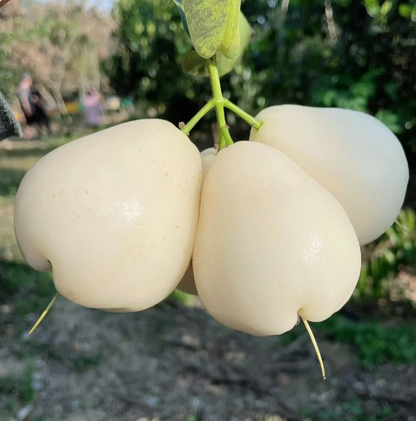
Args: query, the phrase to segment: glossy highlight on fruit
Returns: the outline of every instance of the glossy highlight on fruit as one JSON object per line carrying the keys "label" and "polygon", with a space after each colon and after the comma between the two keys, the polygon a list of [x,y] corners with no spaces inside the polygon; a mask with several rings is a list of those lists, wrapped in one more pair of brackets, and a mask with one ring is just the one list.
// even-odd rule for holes
{"label": "glossy highlight on fruit", "polygon": [[282,153],[275,149],[257,142],[239,142],[221,151],[215,159],[207,175],[203,188],[199,223],[193,255],[193,267],[196,285],[201,301],[210,315],[228,327],[255,335],[264,336],[284,333],[292,329],[297,322],[299,315],[310,321],[323,321],[341,308],[352,294],[359,277],[361,262],[360,247],[352,225],[342,207],[325,189]]}
{"label": "glossy highlight on fruit", "polygon": [[109,311],[140,311],[157,304],[174,290],[186,271],[191,257],[198,220],[202,168],[200,155],[197,149],[181,131],[168,122],[155,119],[125,123],[69,143],[47,154],[25,175],[17,194],[15,209],[15,230],[18,244],[27,262],[37,270],[52,270],[57,290],[69,300],[86,307],[105,309]]}
{"label": "glossy highlight on fruit", "polygon": [[365,245],[381,236],[395,221],[403,204],[409,178],[408,164],[401,144],[394,134],[383,124],[372,116],[355,111],[331,108],[319,108],[290,105],[268,107],[255,117],[263,123],[259,131],[252,130],[250,140],[266,144],[279,150],[296,163],[335,197],[344,208],[354,227],[361,245]]}

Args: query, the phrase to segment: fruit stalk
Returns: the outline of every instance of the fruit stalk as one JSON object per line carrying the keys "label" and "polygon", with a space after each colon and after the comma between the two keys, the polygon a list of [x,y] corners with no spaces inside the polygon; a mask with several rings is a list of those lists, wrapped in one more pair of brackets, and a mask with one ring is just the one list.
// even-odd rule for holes
{"label": "fruit stalk", "polygon": [[262,125],[262,123],[257,120],[249,114],[239,107],[230,101],[228,99],[224,98],[224,104],[225,108],[226,108],[233,112],[249,124],[249,125],[257,130],[259,130]]}
{"label": "fruit stalk", "polygon": [[218,70],[215,60],[215,58],[207,64],[210,79],[213,96],[214,107],[216,112],[218,125],[220,134],[220,140],[219,151],[233,143],[232,139],[227,126],[225,118],[225,100],[223,96],[220,82],[220,78]]}
{"label": "fruit stalk", "polygon": [[321,368],[323,380],[326,380],[326,374],[324,365],[316,340],[307,320],[302,317],[302,320],[309,335],[316,353]]}
{"label": "fruit stalk", "polygon": [[189,135],[191,131],[200,120],[210,111],[214,108],[214,101],[210,100],[185,126],[182,130],[183,134]]}
{"label": "fruit stalk", "polygon": [[252,127],[257,130],[259,130],[263,123],[259,121],[242,109],[227,99],[223,97],[221,86],[219,73],[215,58],[214,58],[208,62],[207,66],[212,90],[213,98],[181,129],[184,134],[189,135],[191,131],[200,120],[210,111],[215,108],[216,113],[220,140],[219,150],[234,143],[229,132],[229,127],[226,122],[225,115],[225,108],[226,108],[233,112],[245,121]]}
{"label": "fruit stalk", "polygon": [[29,332],[29,335],[33,333],[33,332],[39,325],[45,317],[49,311],[55,303],[58,298],[59,298],[60,294],[59,292],[55,294],[55,295],[50,302],[47,307],[39,318],[35,324]]}

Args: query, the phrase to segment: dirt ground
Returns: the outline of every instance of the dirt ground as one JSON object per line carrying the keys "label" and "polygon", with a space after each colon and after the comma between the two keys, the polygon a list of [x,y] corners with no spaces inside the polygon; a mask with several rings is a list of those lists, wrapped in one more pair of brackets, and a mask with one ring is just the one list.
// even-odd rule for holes
{"label": "dirt ground", "polygon": [[[60,298],[50,313],[33,335],[27,333],[43,309],[19,313],[18,302],[0,294],[0,421],[267,421],[297,420],[394,421],[416,421],[416,365],[384,363],[373,370],[363,370],[354,347],[331,341],[322,333],[317,336],[327,372],[327,380],[323,382],[315,353],[303,326],[295,328],[296,335],[289,340],[285,337],[259,338],[230,330],[217,323],[204,312],[197,299],[190,300],[186,306],[171,299],[145,312],[130,314],[113,314],[82,308]],[[12,225],[13,194],[0,196],[0,282],[12,265],[23,265],[14,240]],[[0,189],[5,176],[19,176],[49,148],[42,143],[19,143],[18,148],[34,148],[36,153],[8,155],[7,160],[0,149]]]}
{"label": "dirt ground", "polygon": [[[23,371],[22,362],[29,353],[34,367],[32,375],[36,392],[30,420],[94,421],[195,420],[213,421],[284,420],[416,420],[416,366],[381,365],[375,372],[365,372],[359,365],[353,351],[347,346],[319,340],[329,379],[323,382],[310,340],[304,333],[287,347],[277,337],[257,338],[222,327],[197,307],[187,307],[165,304],[142,313],[115,315],[78,307],[61,298],[45,321],[30,338],[26,333],[15,336],[11,330],[2,340],[0,371],[4,375],[12,370]],[[25,321],[28,327],[35,321],[37,314],[29,314]],[[357,419],[354,414],[363,415]]]}

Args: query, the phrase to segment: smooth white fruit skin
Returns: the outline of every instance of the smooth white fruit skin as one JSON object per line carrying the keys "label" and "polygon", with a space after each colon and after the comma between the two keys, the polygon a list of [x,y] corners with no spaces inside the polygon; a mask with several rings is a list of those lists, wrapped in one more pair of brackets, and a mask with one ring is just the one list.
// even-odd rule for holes
{"label": "smooth white fruit skin", "polygon": [[202,169],[200,155],[197,149],[182,132],[166,121],[154,119],[126,123],[72,142],[53,151],[41,159],[25,176],[18,190],[15,207],[15,232],[20,249],[27,262],[37,270],[49,270],[52,262],[54,280],[57,290],[70,301],[88,307],[119,311],[138,311],[151,307],[165,298],[174,290],[187,269],[191,257],[198,220]]}
{"label": "smooth white fruit skin", "polygon": [[319,108],[290,105],[283,105],[268,108],[259,113],[255,118],[264,123],[260,129],[251,131],[250,140],[263,143],[278,149],[290,158],[331,193],[344,208],[354,227],[361,245],[367,244],[381,236],[395,221],[403,204],[409,178],[408,164],[402,147],[398,139],[387,127],[374,117],[360,112],[331,108]]}
{"label": "smooth white fruit skin", "polygon": [[282,334],[293,328],[297,321],[298,314],[308,320],[316,322],[325,320],[342,307],[351,295],[359,278],[361,263],[360,247],[352,225],[340,204],[321,186],[292,161],[276,149],[256,142],[239,142],[219,152],[206,178],[203,188],[199,221],[193,256],[193,267],[197,290],[204,306],[213,317],[228,327],[259,336]]}
{"label": "smooth white fruit skin", "polygon": [[[177,287],[177,289],[185,293],[193,295],[198,295],[196,287],[193,273],[192,264],[190,264],[183,278]],[[209,170],[214,160],[218,150],[213,147],[204,150],[201,152],[202,170],[202,185]]]}

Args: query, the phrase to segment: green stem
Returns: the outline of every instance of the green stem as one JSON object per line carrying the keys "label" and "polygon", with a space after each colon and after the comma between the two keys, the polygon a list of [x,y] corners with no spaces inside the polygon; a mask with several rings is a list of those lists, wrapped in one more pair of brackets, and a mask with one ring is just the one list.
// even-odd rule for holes
{"label": "green stem", "polygon": [[189,135],[191,131],[200,120],[210,111],[214,108],[214,101],[210,100],[185,126],[182,130],[183,134]]}
{"label": "green stem", "polygon": [[215,59],[209,61],[207,66],[209,74],[213,97],[185,126],[182,130],[184,134],[188,135],[198,122],[210,111],[215,108],[217,119],[219,135],[219,148],[218,152],[228,146],[232,145],[233,143],[225,117],[225,108],[226,108],[233,112],[244,120],[252,127],[259,131],[262,124],[249,114],[227,99],[223,97],[219,74]]}
{"label": "green stem", "polygon": [[218,126],[220,134],[220,138],[219,151],[232,144],[233,142],[226,123],[225,117],[225,113],[224,108],[225,100],[223,96],[221,87],[219,74],[217,66],[215,60],[211,60],[208,65],[208,69],[211,85],[213,97],[212,101],[213,101],[217,117]]}
{"label": "green stem", "polygon": [[251,126],[257,130],[259,130],[262,125],[262,123],[258,121],[253,117],[249,114],[233,103],[227,99],[224,99],[224,106],[233,112],[240,117],[245,121]]}

